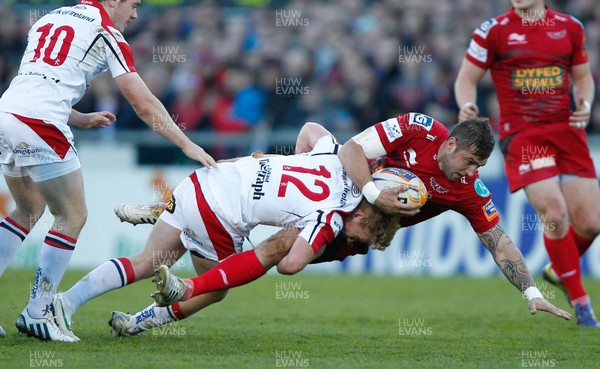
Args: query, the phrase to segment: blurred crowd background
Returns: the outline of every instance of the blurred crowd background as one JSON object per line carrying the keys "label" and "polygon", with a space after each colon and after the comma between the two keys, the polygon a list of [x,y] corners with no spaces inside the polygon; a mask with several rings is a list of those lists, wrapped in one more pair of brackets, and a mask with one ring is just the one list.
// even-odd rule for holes
{"label": "blurred crowd background", "polygon": [[[453,90],[453,84],[473,31],[485,20],[505,12],[511,7],[508,0],[483,1],[477,0],[342,0],[320,1],[299,0],[285,1],[253,0],[221,1],[143,0],[139,10],[139,19],[128,26],[125,36],[133,49],[138,72],[185,131],[247,132],[262,124],[273,130],[298,127],[306,121],[316,121],[337,132],[355,132],[382,120],[411,111],[424,112],[449,125],[456,124],[457,114]],[[54,8],[75,2],[33,1],[10,1],[0,6],[0,91],[4,90],[17,71],[29,28],[38,18]],[[590,132],[600,132],[600,120],[598,50],[600,46],[600,8],[595,0],[546,1],[553,9],[574,15],[585,24],[591,66],[597,88]],[[105,74],[93,83],[85,97],[76,107],[82,111],[109,110],[118,114],[117,130],[147,129],[118,92],[109,74]],[[481,112],[497,124],[498,111],[495,93],[488,74],[478,89]]]}

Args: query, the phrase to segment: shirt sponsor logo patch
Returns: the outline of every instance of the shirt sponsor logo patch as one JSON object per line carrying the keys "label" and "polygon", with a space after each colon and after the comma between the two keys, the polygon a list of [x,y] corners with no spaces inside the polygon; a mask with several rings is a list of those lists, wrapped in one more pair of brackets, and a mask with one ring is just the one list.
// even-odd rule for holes
{"label": "shirt sponsor logo patch", "polygon": [[495,206],[492,200],[490,199],[482,208],[484,215],[488,221],[488,222],[493,220],[494,219],[499,215]]}
{"label": "shirt sponsor logo patch", "polygon": [[508,45],[514,45],[525,44],[527,43],[526,36],[525,34],[511,33],[508,37],[508,42],[507,40]]}
{"label": "shirt sponsor logo patch", "polygon": [[563,68],[556,66],[545,66],[547,67],[529,68],[517,69],[513,71],[512,80],[512,87],[518,89],[522,89],[533,92],[537,90],[552,88],[558,88],[563,87],[565,81]]}
{"label": "shirt sponsor logo patch", "polygon": [[563,31],[553,32],[547,32],[548,37],[549,37],[552,39],[560,39],[565,37],[567,33],[566,30],[561,30]]}
{"label": "shirt sponsor logo patch", "polygon": [[475,33],[484,39],[486,39],[489,33],[490,29],[498,23],[495,19],[492,18],[485,21],[475,30]]}
{"label": "shirt sponsor logo patch", "polygon": [[481,179],[477,178],[474,182],[474,188],[476,193],[480,196],[485,198],[486,197],[490,196],[490,192],[485,185]]}
{"label": "shirt sponsor logo patch", "polygon": [[467,51],[468,55],[469,55],[475,59],[483,63],[487,63],[488,50],[485,48],[479,45],[475,40],[471,40]]}
{"label": "shirt sponsor logo patch", "polygon": [[165,208],[166,211],[172,214],[174,213],[176,206],[176,201],[174,196],[172,196],[169,202]]}
{"label": "shirt sponsor logo patch", "polygon": [[399,125],[398,120],[395,118],[391,118],[381,123],[385,133],[390,143],[401,137],[402,137],[402,132]]}
{"label": "shirt sponsor logo patch", "polygon": [[434,120],[433,118],[424,114],[418,113],[410,113],[409,116],[409,124],[411,125],[415,124],[423,127],[428,131],[430,130],[433,124]]}

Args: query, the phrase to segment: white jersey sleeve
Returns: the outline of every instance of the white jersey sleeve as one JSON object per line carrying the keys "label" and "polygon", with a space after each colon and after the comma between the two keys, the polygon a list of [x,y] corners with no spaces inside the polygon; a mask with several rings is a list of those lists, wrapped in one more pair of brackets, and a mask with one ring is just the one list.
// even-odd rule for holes
{"label": "white jersey sleeve", "polygon": [[28,34],[28,41],[17,76],[12,81],[9,87],[0,99],[0,110],[30,118],[42,120],[59,128],[67,138],[72,135],[67,124],[72,107],[81,99],[95,76],[108,69],[114,77],[130,72],[134,72],[135,68],[131,49],[119,31],[115,29],[104,7],[96,1],[84,0],[75,6],[59,8],[47,14],[34,23]]}
{"label": "white jersey sleeve", "polygon": [[340,233],[343,227],[343,220],[340,214],[336,212],[331,212],[327,213],[319,210],[309,215],[303,219],[303,224],[298,224],[304,227],[298,236],[301,237],[307,241],[316,255],[325,245],[326,245],[332,242]]}
{"label": "white jersey sleeve", "polygon": [[385,149],[374,126],[371,126],[360,133],[351,138],[352,140],[361,146],[365,154],[368,159],[373,159],[385,155],[386,153]]}

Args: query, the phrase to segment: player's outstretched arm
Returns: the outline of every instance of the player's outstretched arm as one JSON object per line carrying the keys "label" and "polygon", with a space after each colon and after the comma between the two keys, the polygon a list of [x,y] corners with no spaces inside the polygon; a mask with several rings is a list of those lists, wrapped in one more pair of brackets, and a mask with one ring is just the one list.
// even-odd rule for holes
{"label": "player's outstretched arm", "polygon": [[68,125],[77,127],[83,129],[93,128],[95,127],[99,128],[103,128],[111,125],[111,121],[115,121],[116,117],[113,113],[106,111],[97,112],[89,113],[82,113],[72,108],[68,121]]}
{"label": "player's outstretched arm", "polygon": [[179,148],[190,158],[199,162],[208,167],[217,167],[217,162],[200,147],[192,142],[181,130],[173,120],[162,103],[155,97],[137,73],[133,72],[121,75],[115,78],[115,80],[120,90],[139,116],[151,129],[164,137]]}
{"label": "player's outstretched arm", "polygon": [[565,311],[559,309],[544,299],[537,287],[529,271],[521,252],[515,246],[500,224],[498,224],[489,230],[482,233],[477,233],[480,239],[492,255],[495,261],[508,280],[516,287],[525,294],[529,301],[528,307],[533,315],[539,310],[548,312],[570,321],[571,315]]}

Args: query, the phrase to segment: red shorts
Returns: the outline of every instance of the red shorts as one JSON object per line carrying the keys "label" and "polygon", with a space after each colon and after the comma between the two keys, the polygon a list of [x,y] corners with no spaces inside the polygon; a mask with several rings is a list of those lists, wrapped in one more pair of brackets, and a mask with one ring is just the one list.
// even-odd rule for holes
{"label": "red shorts", "polygon": [[506,138],[500,141],[500,147],[504,156],[505,169],[510,191],[514,192],[527,185],[563,174],[570,174],[585,178],[597,178],[593,162],[589,151],[587,137],[585,131],[573,128],[566,124],[550,124],[552,125],[533,126]]}

